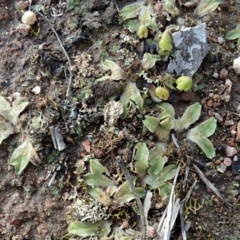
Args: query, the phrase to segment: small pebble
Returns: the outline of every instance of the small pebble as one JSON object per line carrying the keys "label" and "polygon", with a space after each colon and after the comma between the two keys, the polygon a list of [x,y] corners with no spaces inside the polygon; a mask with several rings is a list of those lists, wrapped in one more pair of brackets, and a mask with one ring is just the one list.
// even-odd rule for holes
{"label": "small pebble", "polygon": [[237,131],[236,138],[236,142],[240,142],[240,120],[237,124]]}
{"label": "small pebble", "polygon": [[232,81],[230,79],[226,79],[225,83],[225,87],[226,85],[228,88],[228,93],[232,92],[231,91],[232,85]]}
{"label": "small pebble", "polygon": [[207,106],[210,107],[213,105],[213,100],[211,99],[207,101]]}
{"label": "small pebble", "polygon": [[219,74],[215,72],[213,75],[213,77],[217,79],[219,76]]}
{"label": "small pebble", "polygon": [[237,132],[235,130],[231,130],[231,133],[232,137],[235,137]]}
{"label": "small pebble", "polygon": [[217,40],[219,44],[223,44],[225,42],[224,39],[225,38],[219,37],[218,36]]}
{"label": "small pebble", "polygon": [[178,17],[176,21],[178,25],[184,25],[185,21],[185,19],[180,17]]}
{"label": "small pebble", "polygon": [[220,71],[220,75],[219,75],[221,79],[226,79],[227,75],[228,75],[228,71],[224,68]]}
{"label": "small pebble", "polygon": [[226,144],[232,147],[234,147],[235,146],[234,139],[230,138],[232,139],[228,139],[226,143],[228,143]]}
{"label": "small pebble", "polygon": [[38,95],[41,91],[41,90],[40,86],[37,86],[33,88],[32,91],[34,94]]}
{"label": "small pebble", "polygon": [[158,13],[160,13],[161,12],[163,8],[163,4],[159,2],[157,2],[154,6],[154,10]]}
{"label": "small pebble", "polygon": [[218,113],[214,113],[214,116],[219,123],[222,123],[223,121],[223,117]]}
{"label": "small pebble", "polygon": [[234,122],[231,118],[230,120],[226,120],[224,124],[226,126],[230,126],[234,125]]}
{"label": "small pebble", "polygon": [[228,157],[225,157],[223,162],[225,166],[229,167],[230,166],[232,165],[232,159]]}
{"label": "small pebble", "polygon": [[237,74],[240,74],[240,57],[236,58],[238,59],[234,59],[233,66],[233,68]]}
{"label": "small pebble", "polygon": [[222,163],[219,163],[221,164],[217,167],[217,171],[221,173],[224,173],[226,171],[227,167]]}
{"label": "small pebble", "polygon": [[227,157],[232,157],[237,154],[237,149],[236,151],[235,147],[232,147],[227,145],[226,148],[226,153]]}

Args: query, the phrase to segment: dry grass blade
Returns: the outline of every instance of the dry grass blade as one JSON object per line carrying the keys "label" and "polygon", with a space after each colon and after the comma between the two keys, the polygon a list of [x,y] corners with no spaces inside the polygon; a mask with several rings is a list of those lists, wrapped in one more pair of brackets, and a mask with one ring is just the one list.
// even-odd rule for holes
{"label": "dry grass blade", "polygon": [[181,204],[185,207],[188,201],[195,186],[197,182],[197,181],[196,179],[188,191],[187,195],[186,196],[182,201]]}
{"label": "dry grass blade", "polygon": [[125,177],[127,179],[132,190],[134,195],[139,209],[141,221],[142,229],[141,228],[142,234],[142,240],[146,240],[147,238],[146,239],[147,233],[146,235],[147,230],[146,228],[147,226],[146,219],[145,217],[143,205],[136,191],[136,189],[131,178],[131,176],[126,166],[122,160],[121,157],[118,156],[115,158]]}
{"label": "dry grass blade", "polygon": [[34,10],[32,11],[34,11],[38,14],[47,22],[48,22],[49,25],[51,29],[54,33],[59,43],[66,58],[68,62],[69,66],[68,65],[69,76],[69,80],[67,89],[66,94],[67,97],[71,96],[70,95],[72,83],[72,74],[71,69],[72,67],[70,59],[63,45],[61,40],[56,31],[51,23],[48,18],[38,11]]}
{"label": "dry grass blade", "polygon": [[175,199],[175,186],[179,172],[180,168],[180,164],[177,169],[173,183],[173,185],[169,199],[169,202],[167,207],[164,212],[162,217],[159,223],[157,231],[158,235],[157,240],[169,240],[170,238],[171,231],[174,225],[180,209],[180,201],[179,199]]}
{"label": "dry grass blade", "polygon": [[207,186],[207,187],[211,189],[213,193],[217,196],[226,204],[231,207],[234,207],[226,201],[220,193],[214,186],[205,176],[201,170],[194,164],[193,165],[199,176],[202,180]]}
{"label": "dry grass blade", "polygon": [[181,201],[180,206],[180,215],[181,227],[181,231],[183,240],[187,240],[186,230],[185,226],[186,226],[183,214],[184,210],[185,207],[188,201],[195,186],[197,182],[197,181],[196,179],[190,188],[185,198]]}
{"label": "dry grass blade", "polygon": [[153,195],[151,191],[147,191],[146,195],[145,196],[143,207],[144,209],[144,213],[145,221],[146,225],[148,225],[148,221],[147,219],[149,210],[151,206],[151,200]]}

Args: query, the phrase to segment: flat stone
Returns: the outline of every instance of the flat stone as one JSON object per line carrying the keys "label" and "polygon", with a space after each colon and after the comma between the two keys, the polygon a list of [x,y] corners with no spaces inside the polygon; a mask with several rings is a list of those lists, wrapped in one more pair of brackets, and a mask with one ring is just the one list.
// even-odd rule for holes
{"label": "flat stone", "polygon": [[175,55],[173,60],[171,60],[168,66],[168,71],[170,74],[183,75],[192,77],[200,66],[209,49],[207,42],[206,33],[206,25],[207,24],[203,23],[197,26],[185,28],[179,31],[172,34],[172,38],[176,49]]}

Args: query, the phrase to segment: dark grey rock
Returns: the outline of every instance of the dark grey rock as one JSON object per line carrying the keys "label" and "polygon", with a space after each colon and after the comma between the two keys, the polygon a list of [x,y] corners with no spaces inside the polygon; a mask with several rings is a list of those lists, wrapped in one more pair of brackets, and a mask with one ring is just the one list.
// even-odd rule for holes
{"label": "dark grey rock", "polygon": [[168,72],[172,74],[189,76],[192,77],[200,66],[209,49],[207,42],[206,33],[206,25],[207,24],[203,23],[195,27],[186,28],[172,34],[173,43],[176,49],[175,55],[173,60],[171,60],[168,66]]}

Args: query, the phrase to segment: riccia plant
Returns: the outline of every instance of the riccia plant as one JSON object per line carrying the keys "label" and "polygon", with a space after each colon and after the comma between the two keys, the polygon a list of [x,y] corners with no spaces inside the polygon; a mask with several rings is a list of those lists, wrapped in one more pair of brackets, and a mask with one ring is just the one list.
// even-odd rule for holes
{"label": "riccia plant", "polygon": [[[185,131],[194,123],[199,119],[201,112],[201,107],[200,103],[196,103],[188,107],[180,119],[175,119],[175,111],[171,104],[165,103],[161,103],[157,106],[162,110],[158,117],[149,116],[145,116],[143,123],[147,128],[150,132],[155,133],[158,137],[160,141],[168,141],[170,132],[174,130],[178,133]],[[212,117],[207,120],[191,129],[187,132],[186,139],[196,143],[209,159],[213,158],[215,155],[215,150],[212,143],[208,138],[210,136],[215,132],[217,124],[215,118]]]}

